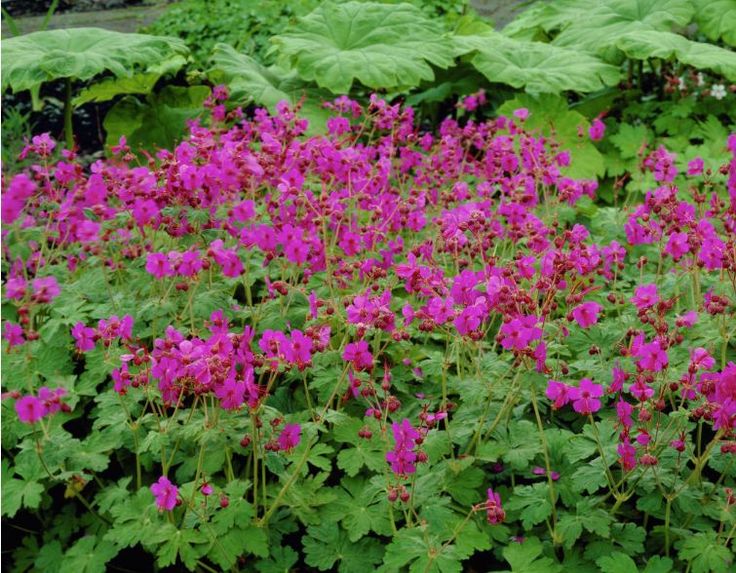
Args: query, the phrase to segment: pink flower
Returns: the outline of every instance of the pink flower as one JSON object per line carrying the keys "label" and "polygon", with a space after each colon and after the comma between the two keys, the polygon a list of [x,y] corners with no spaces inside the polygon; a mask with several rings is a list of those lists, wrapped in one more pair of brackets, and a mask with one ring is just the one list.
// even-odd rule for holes
{"label": "pink flower", "polygon": [[715,391],[715,402],[724,403],[729,399],[736,402],[736,364],[730,361],[720,374],[716,382]]}
{"label": "pink flower", "polygon": [[677,317],[676,322],[677,327],[691,327],[698,322],[698,313],[695,311],[689,311],[682,315]]}
{"label": "pink flower", "polygon": [[3,329],[3,338],[8,341],[9,348],[21,345],[25,343],[25,338],[23,328],[18,324],[11,322],[5,322]]}
{"label": "pink flower", "polygon": [[290,451],[294,448],[299,445],[301,437],[301,426],[298,424],[286,424],[277,439],[278,444],[280,451]]}
{"label": "pink flower", "polygon": [[415,462],[417,461],[417,455],[415,451],[416,445],[416,441],[420,439],[421,435],[411,424],[409,420],[405,418],[401,423],[393,423],[392,428],[395,444],[394,449],[386,453],[386,460],[390,463],[392,471],[397,475],[404,476],[414,473],[416,470]]}
{"label": "pink flower", "polygon": [[26,281],[21,277],[12,277],[7,280],[6,285],[6,297],[10,299],[18,300],[22,300],[25,296],[27,285]]}
{"label": "pink flower", "polygon": [[166,277],[174,276],[174,271],[172,268],[168,258],[164,253],[154,252],[156,253],[149,253],[146,260],[146,271],[158,279]]}
{"label": "pink flower", "polygon": [[690,367],[695,370],[710,370],[715,364],[715,360],[706,349],[700,347],[692,350],[690,358]]}
{"label": "pink flower", "polygon": [[156,504],[160,510],[164,510],[171,511],[176,507],[178,498],[178,488],[170,482],[171,481],[167,478],[163,476],[159,478],[158,482],[151,485],[150,489],[156,499]]}
{"label": "pink flower", "polygon": [[487,490],[487,500],[484,505],[484,509],[486,510],[488,524],[495,525],[501,524],[505,520],[506,514],[502,507],[502,502],[499,494],[495,492],[489,487]]}
{"label": "pink flower", "polygon": [[606,128],[605,124],[598,118],[595,118],[592,122],[590,127],[588,131],[591,141],[598,141],[604,138]]}
{"label": "pink flower", "polygon": [[302,370],[311,363],[311,353],[313,345],[313,340],[298,330],[291,331],[291,339],[288,340],[284,348],[284,356],[287,361],[298,366],[299,369]]}
{"label": "pink flower", "polygon": [[675,232],[670,235],[667,245],[664,247],[664,252],[672,256],[673,260],[677,261],[684,255],[690,251],[690,247],[687,234],[682,232]]}
{"label": "pink flower", "polygon": [[659,372],[668,366],[668,353],[663,349],[659,340],[655,340],[652,342],[641,346],[635,354],[640,360],[636,363],[642,368],[654,372]]}
{"label": "pink flower", "polygon": [[244,381],[238,381],[232,376],[226,379],[223,383],[216,387],[215,392],[216,397],[220,399],[220,404],[224,410],[237,410],[244,402],[244,398],[246,386]]}
{"label": "pink flower", "polygon": [[635,295],[629,300],[640,310],[646,309],[652,307],[660,301],[657,290],[656,284],[648,284],[639,286],[635,290]]}
{"label": "pink flower", "polygon": [[549,380],[545,394],[552,402],[552,408],[556,410],[565,406],[570,400],[570,392],[571,388],[562,382],[553,380]]}
{"label": "pink flower", "polygon": [[40,420],[48,413],[41,399],[31,395],[30,395],[19,398],[15,403],[15,409],[19,419],[22,422],[32,424]]}
{"label": "pink flower", "polygon": [[85,326],[83,322],[79,322],[72,328],[71,333],[76,343],[76,347],[79,351],[83,352],[92,351],[95,347],[95,342],[94,338],[96,333],[95,329]]}
{"label": "pink flower", "polygon": [[353,363],[353,367],[357,370],[370,370],[373,366],[373,357],[369,349],[368,343],[364,340],[360,340],[356,342],[347,344],[344,350],[342,357],[345,360]]}
{"label": "pink flower", "polygon": [[530,113],[528,109],[526,108],[520,108],[513,111],[513,115],[518,119],[523,122],[527,119]]}
{"label": "pink flower", "polygon": [[696,157],[688,163],[687,168],[687,176],[698,176],[703,173],[704,165],[704,160],[700,157]]}
{"label": "pink flower", "polygon": [[579,305],[572,310],[572,314],[577,323],[583,328],[588,328],[598,322],[598,315],[604,308],[597,302],[588,301]]}
{"label": "pink flower", "polygon": [[569,391],[570,398],[573,404],[573,409],[580,414],[587,415],[597,412],[601,406],[601,402],[598,398],[602,397],[604,389],[602,385],[596,384],[589,379],[583,378],[580,382],[579,387],[571,387]]}
{"label": "pink flower", "polygon": [[538,320],[536,316],[522,316],[524,317],[514,319],[502,325],[499,332],[502,335],[501,346],[506,349],[523,350],[528,346],[530,342],[541,338],[543,334],[543,330],[536,326]]}
{"label": "pink flower", "polygon": [[33,297],[36,302],[43,303],[49,303],[60,294],[60,288],[55,277],[51,276],[47,276],[49,277],[37,278],[32,281]]}
{"label": "pink flower", "polygon": [[625,428],[630,428],[633,424],[631,417],[633,410],[633,406],[627,402],[620,398],[616,405],[616,410],[618,419],[620,424]]}
{"label": "pink flower", "polygon": [[634,469],[637,463],[636,458],[636,449],[631,444],[627,437],[617,446],[617,451],[619,455],[619,462],[622,466],[624,470],[629,471]]}

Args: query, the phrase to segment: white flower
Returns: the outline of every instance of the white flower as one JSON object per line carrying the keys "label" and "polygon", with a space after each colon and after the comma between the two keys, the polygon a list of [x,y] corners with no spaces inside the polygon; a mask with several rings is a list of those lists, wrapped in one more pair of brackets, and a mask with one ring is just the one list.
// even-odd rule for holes
{"label": "white flower", "polygon": [[700,71],[697,75],[697,86],[701,87],[705,84],[705,80],[703,75]]}
{"label": "white flower", "polygon": [[724,98],[727,94],[726,90],[724,85],[720,84],[713,84],[711,88],[711,94],[715,99],[720,100]]}
{"label": "white flower", "polygon": [[686,89],[686,82],[684,76],[680,76],[679,78],[678,76],[678,89],[681,90],[681,91]]}

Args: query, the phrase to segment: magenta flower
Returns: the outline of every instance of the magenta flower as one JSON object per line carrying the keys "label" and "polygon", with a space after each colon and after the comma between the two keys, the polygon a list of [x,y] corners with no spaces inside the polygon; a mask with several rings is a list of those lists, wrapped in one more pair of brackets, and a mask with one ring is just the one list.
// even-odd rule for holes
{"label": "magenta flower", "polygon": [[690,358],[690,368],[694,370],[710,370],[715,364],[715,360],[706,349],[700,347],[692,350]]}
{"label": "magenta flower", "polygon": [[42,419],[46,414],[47,410],[42,400],[34,396],[29,395],[17,399],[15,403],[15,409],[19,419],[21,422],[31,424],[35,423]]}
{"label": "magenta flower", "polygon": [[703,172],[704,166],[704,162],[701,157],[697,157],[688,162],[687,169],[687,176],[700,176]]}
{"label": "magenta flower", "polygon": [[291,331],[291,339],[286,342],[284,349],[284,356],[287,361],[298,366],[302,371],[306,366],[310,364],[312,356],[311,352],[313,345],[313,340],[298,330]]}
{"label": "magenta flower", "polygon": [[356,370],[370,370],[373,366],[373,357],[369,349],[368,343],[364,340],[360,340],[356,342],[347,344],[343,353],[342,358],[347,361],[352,362],[353,366]]}
{"label": "magenta flower", "polygon": [[52,276],[47,276],[49,277],[37,278],[32,281],[33,297],[36,302],[43,303],[49,303],[60,294],[60,288],[56,278]]}
{"label": "magenta flower", "polygon": [[552,408],[556,410],[565,406],[570,400],[570,392],[571,388],[562,382],[553,380],[549,380],[545,394],[552,402]]}
{"label": "magenta flower", "polygon": [[95,338],[96,332],[93,328],[85,326],[83,322],[79,322],[72,328],[71,333],[76,343],[76,348],[81,352],[85,352],[93,350],[95,347]]}
{"label": "magenta flower", "polygon": [[10,299],[21,300],[24,298],[26,292],[27,284],[24,278],[20,277],[12,277],[7,280],[6,285],[6,297]]}
{"label": "magenta flower", "polygon": [[299,445],[301,437],[301,426],[298,424],[286,424],[278,437],[277,441],[280,451],[290,451]]}
{"label": "magenta flower", "polygon": [[392,471],[399,476],[405,476],[414,473],[416,470],[415,462],[417,461],[417,455],[415,451],[416,445],[416,441],[421,438],[421,434],[413,427],[408,419],[404,419],[400,424],[395,422],[391,425],[395,442],[395,449],[386,453],[386,460],[390,463]]}
{"label": "magenta flower", "polygon": [[3,338],[8,341],[9,348],[21,345],[25,343],[24,329],[20,325],[12,322],[6,322],[3,327]]}
{"label": "magenta flower", "polygon": [[146,260],[146,271],[158,279],[162,279],[165,277],[169,277],[175,275],[167,256],[163,253],[154,252],[156,253],[149,253]]}
{"label": "magenta flower", "polygon": [[670,235],[667,244],[664,249],[664,252],[668,254],[676,261],[686,254],[690,251],[690,247],[687,233],[679,232],[675,232]]}
{"label": "magenta flower", "polygon": [[629,300],[640,310],[646,309],[652,307],[660,301],[657,290],[656,284],[645,284],[647,285],[642,285],[636,288],[634,296]]}
{"label": "magenta flower", "polygon": [[597,412],[601,406],[601,402],[598,398],[602,397],[604,389],[602,385],[596,384],[587,378],[583,378],[578,387],[571,387],[569,391],[570,398],[572,402],[574,410],[579,413],[585,415],[591,414]]}
{"label": "magenta flower", "polygon": [[502,336],[501,344],[505,349],[524,350],[529,344],[529,343],[542,337],[543,331],[536,326],[538,320],[536,316],[524,316],[512,320],[502,325],[499,332]]}
{"label": "magenta flower", "polygon": [[629,471],[634,469],[637,465],[636,456],[636,449],[631,444],[627,437],[625,440],[620,443],[617,448],[617,451],[619,455],[619,462],[622,466],[624,470]]}
{"label": "magenta flower", "polygon": [[224,382],[215,388],[215,395],[220,401],[222,408],[226,410],[236,410],[241,407],[244,402],[244,397],[246,388],[245,382],[236,380],[233,376],[227,378]]}
{"label": "magenta flower", "polygon": [[633,411],[633,406],[627,402],[620,398],[616,405],[616,410],[618,419],[621,426],[627,429],[631,427],[633,422],[631,418]]}
{"label": "magenta flower", "polygon": [[166,510],[171,511],[176,507],[178,498],[178,488],[170,482],[171,481],[167,478],[163,476],[159,478],[158,482],[151,485],[150,489],[156,499],[156,504],[160,511]]}
{"label": "magenta flower", "polygon": [[484,509],[486,510],[488,524],[495,525],[501,524],[505,520],[506,514],[502,507],[502,502],[499,494],[488,487],[487,492],[488,498],[484,505]]}
{"label": "magenta flower", "polygon": [[655,372],[659,372],[668,366],[668,353],[663,349],[660,340],[654,340],[653,342],[642,345],[635,354],[639,359],[637,365],[643,369]]}
{"label": "magenta flower", "polygon": [[598,302],[589,301],[579,305],[572,310],[573,317],[582,328],[588,328],[597,323],[599,313],[604,309]]}
{"label": "magenta flower", "polygon": [[727,366],[721,372],[716,381],[714,397],[716,402],[724,403],[728,400],[736,401],[736,364],[733,362],[729,362]]}
{"label": "magenta flower", "polygon": [[606,128],[605,124],[598,118],[595,118],[592,122],[590,127],[588,131],[591,141],[598,141],[604,138]]}

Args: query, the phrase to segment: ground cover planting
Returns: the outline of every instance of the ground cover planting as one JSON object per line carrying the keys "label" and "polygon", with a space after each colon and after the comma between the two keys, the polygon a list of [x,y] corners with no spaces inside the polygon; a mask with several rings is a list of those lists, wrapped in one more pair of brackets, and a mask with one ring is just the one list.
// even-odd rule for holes
{"label": "ground cover planting", "polygon": [[696,158],[684,164],[664,147],[641,145],[636,171],[651,184],[645,193],[597,203],[597,180],[570,178],[579,145],[605,145],[607,125],[596,119],[568,149],[533,127],[534,112],[522,107],[487,119],[473,114],[486,97],[481,92],[458,102],[464,118],[447,118],[434,129],[419,129],[411,109],[373,96],[364,104],[342,96],[328,103],[327,133],[306,136],[307,122],[284,102],[275,113],[227,108],[227,90],[219,85],[205,102],[208,114],[177,147],[140,158],[121,139],[109,158],[86,165],[47,134],[34,136],[23,151],[30,166],[3,179],[3,510],[19,543],[11,557],[15,570],[105,571],[136,561],[145,570],[319,571],[728,571],[733,567],[736,386],[734,302],[736,283],[736,135],[713,143],[731,159],[713,167]]}

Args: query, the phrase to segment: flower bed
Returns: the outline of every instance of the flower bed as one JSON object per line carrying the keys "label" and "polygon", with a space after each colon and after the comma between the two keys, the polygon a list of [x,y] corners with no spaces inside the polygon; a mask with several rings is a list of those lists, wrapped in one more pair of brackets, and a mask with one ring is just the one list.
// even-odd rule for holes
{"label": "flower bed", "polygon": [[[275,117],[259,109],[251,120],[224,109],[225,90],[214,90],[210,126],[193,125],[188,140],[141,163],[121,140],[113,158],[85,168],[46,136],[36,136],[24,153],[37,161],[27,172],[6,177],[3,194],[5,317],[3,512],[20,525],[38,515],[44,528],[15,553],[16,562],[100,572],[142,549],[160,565],[193,570],[287,570],[295,566],[344,571],[460,571],[464,566],[521,571],[670,571],[725,571],[733,565],[736,392],[734,300],[736,285],[736,159],[713,173],[695,160],[683,174],[665,148],[647,149],[641,164],[654,183],[641,202],[631,195],[623,206],[595,204],[597,183],[564,175],[575,155],[526,127],[527,110],[485,121],[443,121],[435,134],[418,132],[411,111],[373,97],[365,108],[343,96],[332,103],[327,136],[305,137],[306,122],[283,104]],[[600,121],[588,134],[596,142],[604,136]],[[723,142],[736,157],[736,135]]]}

